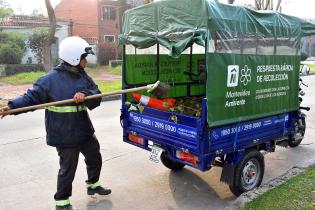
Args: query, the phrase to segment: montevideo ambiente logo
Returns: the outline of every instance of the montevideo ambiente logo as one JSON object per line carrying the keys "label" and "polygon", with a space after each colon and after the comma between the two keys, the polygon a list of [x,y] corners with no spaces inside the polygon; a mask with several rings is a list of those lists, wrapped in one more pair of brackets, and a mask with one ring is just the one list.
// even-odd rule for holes
{"label": "montevideo ambiente logo", "polygon": [[[240,73],[239,70],[239,66],[237,65],[229,65],[228,68],[227,85],[227,87],[237,87],[239,83],[239,77],[240,77],[240,83],[241,83],[245,86],[247,86],[248,83],[251,82],[251,70],[246,64],[243,69],[242,68]],[[239,76],[239,72],[241,75]]]}
{"label": "montevideo ambiente logo", "polygon": [[237,65],[229,65],[228,68],[227,85],[227,87],[234,87],[238,86],[239,70],[239,66]]}

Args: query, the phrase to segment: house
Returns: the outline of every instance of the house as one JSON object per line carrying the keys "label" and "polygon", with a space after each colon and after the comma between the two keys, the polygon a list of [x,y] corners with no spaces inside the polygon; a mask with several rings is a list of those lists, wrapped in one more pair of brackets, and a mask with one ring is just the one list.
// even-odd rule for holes
{"label": "house", "polygon": [[[9,32],[16,32],[24,34],[26,37],[26,43],[27,41],[27,37],[31,35],[34,29],[39,27],[44,28],[49,28],[49,22],[48,18],[41,16],[15,15],[5,19],[0,19],[0,31]],[[56,26],[55,41],[52,46],[52,52],[53,60],[56,60],[58,57],[58,47],[60,42],[69,35],[69,22],[65,21],[57,20]],[[22,60],[22,64],[31,63],[38,63],[34,53],[32,52],[30,48],[27,48],[26,52]]]}
{"label": "house", "polygon": [[[63,0],[56,6],[55,11],[56,17],[71,22],[72,29],[70,35],[79,36],[85,39],[91,45],[95,48],[96,53],[98,56],[98,62],[102,62],[105,56],[106,63],[110,60],[115,60],[119,59],[120,55],[118,44],[118,36],[120,33],[122,14],[126,9],[130,8],[130,4],[124,5],[120,1],[108,0],[91,0],[87,1],[77,0]],[[131,0],[133,4],[140,0]]]}

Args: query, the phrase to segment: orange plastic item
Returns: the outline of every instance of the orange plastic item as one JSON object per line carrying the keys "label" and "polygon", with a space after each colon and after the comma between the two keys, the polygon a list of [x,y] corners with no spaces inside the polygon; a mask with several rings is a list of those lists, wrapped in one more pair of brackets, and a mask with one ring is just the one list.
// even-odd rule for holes
{"label": "orange plastic item", "polygon": [[168,109],[174,107],[176,100],[177,99],[171,98],[165,99],[161,99],[151,98],[147,96],[136,93],[133,93],[132,96],[137,102],[139,102],[144,105],[150,107],[155,108],[161,110],[170,110]]}

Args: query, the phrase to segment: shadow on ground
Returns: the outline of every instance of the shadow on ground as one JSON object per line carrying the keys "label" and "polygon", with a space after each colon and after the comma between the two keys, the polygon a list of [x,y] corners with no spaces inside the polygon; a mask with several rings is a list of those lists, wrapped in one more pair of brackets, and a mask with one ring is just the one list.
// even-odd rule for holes
{"label": "shadow on ground", "polygon": [[[211,185],[211,180],[215,177],[210,177],[217,174],[210,172],[203,172],[202,178],[199,173],[197,174],[188,168],[184,168],[183,170],[170,172],[169,179],[169,185],[174,199],[177,205],[178,209],[194,209],[197,205],[199,209],[225,209],[225,207],[229,205],[229,201],[236,199],[232,194],[230,196],[223,198],[219,195],[222,193],[216,191],[216,187]],[[224,185],[222,182],[222,188]]]}

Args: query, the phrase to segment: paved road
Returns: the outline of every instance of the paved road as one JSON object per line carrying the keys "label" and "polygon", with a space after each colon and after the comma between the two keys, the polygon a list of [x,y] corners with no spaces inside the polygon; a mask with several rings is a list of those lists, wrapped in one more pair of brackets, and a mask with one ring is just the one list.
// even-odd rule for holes
{"label": "paved road", "polygon": [[[173,173],[160,164],[156,164],[148,160],[148,153],[130,145],[123,143],[121,139],[122,133],[119,123],[119,101],[101,103],[101,107],[91,113],[91,117],[94,123],[101,146],[101,150],[103,157],[103,166],[101,182],[111,187],[113,192],[110,196],[93,198],[86,195],[84,182],[86,178],[85,168],[83,158],[81,157],[73,187],[72,203],[80,210],[121,209],[150,210],[166,209],[170,210],[183,209],[229,209],[235,198],[230,192],[227,185],[219,182],[221,168],[214,168],[207,172],[201,172],[188,167],[180,172]],[[54,209],[53,197],[56,186],[56,176],[58,168],[57,154],[54,148],[46,146],[43,122],[43,110],[16,116],[10,116],[0,121],[0,210],[45,210]],[[309,161],[315,161],[315,146],[314,142],[315,126],[315,76],[304,77],[305,82],[311,86],[306,89],[305,104],[313,107],[312,111],[308,113],[306,138],[298,148],[292,149],[278,148],[276,152],[265,156],[266,168],[264,183],[284,173],[294,166],[302,165]]]}

